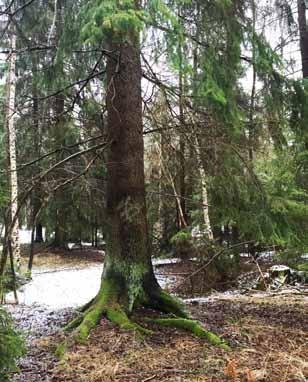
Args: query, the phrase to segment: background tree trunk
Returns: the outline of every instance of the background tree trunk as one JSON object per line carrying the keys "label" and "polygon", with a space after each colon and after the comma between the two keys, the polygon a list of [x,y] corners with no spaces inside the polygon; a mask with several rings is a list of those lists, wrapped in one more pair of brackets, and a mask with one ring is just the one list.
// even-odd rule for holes
{"label": "background tree trunk", "polygon": [[[61,187],[56,191],[55,198],[55,227],[54,246],[63,249],[67,249],[68,234],[67,231],[67,217],[68,213],[67,208],[68,204],[66,191],[65,187]],[[67,143],[67,122],[65,114],[65,95],[61,93],[55,97],[55,102],[54,109],[57,121],[56,122],[54,131],[55,147],[57,149],[61,147],[65,147]],[[54,36],[56,45],[59,46],[64,27],[64,2],[55,0],[54,7],[54,21],[50,33],[50,37]],[[64,71],[63,62],[60,61],[54,65],[58,66],[58,75],[64,78]],[[61,183],[66,176],[64,168],[58,168],[58,176]],[[64,159],[64,155],[63,151],[59,151],[56,155],[56,161],[58,162]]]}
{"label": "background tree trunk", "polygon": [[11,35],[11,51],[9,59],[9,67],[7,80],[6,97],[5,123],[7,131],[8,151],[8,167],[10,190],[10,213],[13,224],[11,231],[9,234],[12,250],[13,257],[16,265],[16,269],[18,270],[20,265],[20,253],[19,230],[19,222],[17,214],[18,208],[18,183],[17,174],[16,151],[16,134],[14,121],[15,111],[15,98],[16,78],[15,74],[16,58],[16,36],[12,26]]}
{"label": "background tree trunk", "polygon": [[304,78],[308,77],[308,30],[306,16],[306,10],[305,1],[303,0],[299,0],[297,1],[298,7],[298,22],[299,26],[300,46],[302,64],[302,68],[303,76]]}

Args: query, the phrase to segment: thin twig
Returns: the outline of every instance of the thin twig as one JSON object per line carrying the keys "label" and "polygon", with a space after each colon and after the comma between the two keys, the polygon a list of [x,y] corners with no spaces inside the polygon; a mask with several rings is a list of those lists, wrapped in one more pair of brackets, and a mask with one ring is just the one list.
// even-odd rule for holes
{"label": "thin twig", "polygon": [[238,243],[227,248],[224,248],[216,253],[203,265],[195,271],[193,272],[186,278],[180,283],[176,286],[174,290],[176,290],[185,283],[189,280],[194,276],[206,268],[218,257],[223,253],[230,250],[243,245],[252,243],[255,241],[248,241],[244,242]]}

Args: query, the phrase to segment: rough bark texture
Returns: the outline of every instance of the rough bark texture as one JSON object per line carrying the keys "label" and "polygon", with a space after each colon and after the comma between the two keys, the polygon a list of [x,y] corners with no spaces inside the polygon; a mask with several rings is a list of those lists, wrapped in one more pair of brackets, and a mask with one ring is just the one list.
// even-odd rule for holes
{"label": "rough bark texture", "polygon": [[[42,196],[43,192],[42,185],[38,184],[36,188],[33,191],[31,199],[31,203],[32,213],[31,220],[32,230],[35,225],[35,242],[39,243],[43,242],[43,236],[42,225],[40,222],[40,211],[42,207]],[[33,79],[32,87],[33,95],[32,109],[33,111],[33,127],[35,131],[33,138],[33,145],[34,157],[39,158],[41,155],[42,137],[40,126],[38,89],[35,80]],[[38,69],[38,65],[35,57],[32,61],[32,67],[33,73],[37,73]],[[39,165],[35,164],[33,167],[34,172],[34,176],[38,174],[40,170]]]}
{"label": "rough bark texture", "polygon": [[[53,245],[58,248],[67,249],[68,234],[67,230],[68,200],[68,193],[66,187],[61,187],[56,190],[54,197],[55,201],[55,235]],[[67,142],[68,127],[65,112],[65,95],[61,93],[55,97],[54,110],[56,117],[56,122],[54,128],[54,134],[55,148],[58,149],[66,146]],[[54,38],[56,47],[60,42],[64,27],[64,2],[55,2],[53,26],[52,24],[49,37]],[[56,62],[56,58],[54,58],[55,69],[61,78],[65,77],[64,72],[63,62]],[[57,176],[60,182],[67,177],[64,168],[59,167],[55,173]],[[59,150],[55,156],[56,163],[64,159],[64,152]]]}
{"label": "rough bark texture", "polygon": [[308,30],[306,16],[306,10],[305,1],[303,0],[297,0],[298,8],[298,22],[299,26],[300,42],[300,47],[302,63],[302,68],[303,76],[304,78],[308,77]]}
{"label": "rough bark texture", "polygon": [[[54,197],[55,203],[55,234],[54,241],[53,245],[58,248],[66,249],[67,245],[67,228],[66,230],[67,210],[66,212],[67,205],[66,196],[65,191],[66,193],[65,187],[60,187],[56,192]],[[64,110],[64,97],[61,93],[60,95],[56,97],[55,104],[55,112],[57,116],[57,122],[55,125],[55,148],[65,147],[66,143],[66,122],[63,116]],[[59,168],[56,173],[59,179],[65,178],[64,168]],[[59,162],[64,159],[63,152],[59,151],[56,155],[56,162]]]}
{"label": "rough bark texture", "polygon": [[152,266],[148,238],[148,230],[146,216],[144,161],[141,91],[141,69],[138,37],[131,36],[130,42],[116,43],[111,44],[110,49],[114,54],[108,58],[107,67],[107,82],[108,86],[107,101],[108,120],[107,137],[110,143],[107,157],[106,234],[107,251],[100,290],[92,303],[88,306],[77,330],[79,340],[84,340],[103,314],[121,326],[127,328],[137,328],[135,324],[131,323],[127,315],[137,304],[149,304],[153,300],[155,306],[160,304],[162,292],[155,278]]}
{"label": "rough bark texture", "polygon": [[[86,340],[90,331],[100,320],[103,315],[123,328],[136,330],[142,333],[150,332],[129,319],[129,315],[135,307],[142,306],[148,307],[172,314],[177,317],[186,318],[182,305],[175,299],[161,289],[154,275],[148,238],[148,229],[146,217],[145,183],[144,174],[144,152],[142,116],[141,81],[141,69],[138,33],[131,33],[128,39],[123,42],[113,42],[108,49],[113,53],[107,60],[107,105],[108,117],[107,138],[109,142],[109,148],[106,159],[107,165],[106,220],[106,233],[107,253],[105,261],[100,290],[94,299],[83,308],[81,315],[68,325],[68,329],[75,329],[74,333],[77,340],[82,342]],[[187,328],[187,320],[182,326]],[[176,322],[177,327],[180,323]]]}
{"label": "rough bark texture", "polygon": [[[130,43],[114,44],[109,48],[116,53],[107,62],[107,76],[108,90],[107,99],[108,121],[107,133],[108,139],[111,143],[108,154],[107,167],[107,203],[106,207],[107,231],[107,257],[105,267],[105,276],[114,271],[121,280],[125,274],[130,278],[122,281],[128,289],[135,289],[137,284],[141,285],[141,280],[155,281],[149,254],[148,231],[146,216],[143,139],[141,92],[141,68],[137,37],[131,37],[135,40]],[[129,292],[136,297],[140,294],[136,289]]]}

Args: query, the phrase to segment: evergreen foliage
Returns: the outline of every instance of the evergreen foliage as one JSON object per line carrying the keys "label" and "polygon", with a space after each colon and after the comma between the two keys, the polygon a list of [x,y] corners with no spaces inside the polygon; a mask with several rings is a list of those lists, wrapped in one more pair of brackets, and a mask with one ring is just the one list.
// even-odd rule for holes
{"label": "evergreen foliage", "polygon": [[[194,227],[203,224],[202,193],[199,168],[203,169],[208,196],[209,216],[218,242],[222,225],[238,231],[237,241],[254,241],[266,246],[272,245],[297,252],[306,250],[308,145],[307,127],[308,113],[307,80],[292,79],[285,75],[286,63],[279,51],[274,49],[261,28],[254,27],[248,1],[149,0],[136,9],[134,0],[82,1],[59,1],[56,9],[53,1],[46,0],[26,6],[18,15],[17,49],[30,48],[17,56],[17,104],[21,106],[16,120],[19,163],[36,162],[20,170],[21,198],[44,171],[62,160],[104,140],[107,116],[105,105],[107,91],[111,85],[106,82],[106,60],[115,53],[109,50],[110,39],[122,43],[129,42],[132,32],[142,34],[141,48],[144,80],[144,130],[156,130],[146,140],[146,167],[152,174],[146,174],[152,244],[159,252],[180,246],[177,239],[185,232],[189,234]],[[104,151],[100,149],[91,151],[63,164],[40,180],[24,201],[31,207],[21,209],[22,221],[30,227],[35,219],[47,228],[50,241],[60,224],[66,241],[94,240],[95,232],[103,233],[106,172]],[[275,7],[281,17],[281,25],[294,34],[295,24],[288,1],[276,1]],[[7,178],[3,172],[0,178],[0,205],[2,222],[7,203]],[[1,121],[0,138],[1,145],[0,162],[5,169],[5,132]],[[255,72],[257,88],[252,97],[246,82],[252,68]],[[179,224],[179,206],[182,202],[187,228]],[[257,3],[256,18],[260,17],[262,9]],[[184,196],[180,203],[174,199],[176,195]],[[161,151],[161,159],[154,148],[158,145]],[[62,106],[58,111],[56,105],[61,97]],[[3,86],[0,95],[4,101]],[[25,4],[17,0],[16,6]]]}
{"label": "evergreen foliage", "polygon": [[25,349],[24,340],[20,332],[15,329],[11,316],[2,308],[0,308],[0,382],[6,382],[10,380],[10,373],[17,371],[17,366],[16,362],[21,356],[25,354]]}

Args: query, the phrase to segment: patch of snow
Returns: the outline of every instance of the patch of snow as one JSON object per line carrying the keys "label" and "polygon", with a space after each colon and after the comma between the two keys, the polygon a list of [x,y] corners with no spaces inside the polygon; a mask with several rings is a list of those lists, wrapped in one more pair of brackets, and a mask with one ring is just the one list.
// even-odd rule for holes
{"label": "patch of snow", "polygon": [[181,263],[182,261],[181,259],[177,258],[168,258],[164,259],[152,259],[152,262],[154,266],[166,265],[173,264]]}
{"label": "patch of snow", "polygon": [[274,257],[275,255],[275,251],[269,251],[265,252],[261,252],[258,256],[259,259],[270,259]]}
{"label": "patch of snow", "polygon": [[273,272],[278,271],[276,272],[286,271],[290,270],[290,267],[283,265],[275,265],[271,267],[270,270],[271,271]]}
{"label": "patch of snow", "polygon": [[[95,296],[100,286],[101,277],[103,269],[103,264],[96,264],[89,267],[76,269],[68,268],[59,270],[55,269],[34,270],[32,274],[32,281],[22,286],[17,293],[20,304],[31,305],[36,304],[56,310],[64,308],[82,306]],[[177,279],[173,276],[157,275],[157,280],[162,288],[167,288],[175,283]],[[9,302],[14,302],[14,297],[12,293],[8,293],[5,298]]]}
{"label": "patch of snow", "polygon": [[231,299],[243,296],[242,292],[238,290],[231,290],[233,291],[220,292],[212,293],[211,295],[198,297],[192,298],[187,298],[183,300],[186,303],[194,304],[199,303],[201,304],[211,302],[216,300],[225,299]]}
{"label": "patch of snow", "polygon": [[240,253],[239,257],[240,256],[242,258],[248,258],[251,256],[247,253]]}
{"label": "patch of snow", "polygon": [[[183,260],[179,258],[166,258],[162,259],[152,259],[152,262],[153,266],[157,266],[173,264],[177,264],[182,262]],[[194,257],[195,258],[190,258],[189,261],[198,261],[198,258]]]}
{"label": "patch of snow", "polygon": [[[68,307],[76,307],[84,304],[90,300],[97,292],[100,286],[100,281],[103,268],[102,264],[82,269],[77,269],[61,270],[54,272],[53,271],[41,273],[33,273],[33,280],[29,283],[23,286],[18,292],[18,296],[20,303],[27,305],[37,304],[47,306],[53,309],[60,309]],[[10,298],[10,294],[6,297]]]}
{"label": "patch of snow", "polygon": [[[24,228],[20,228],[22,229],[19,229],[19,234],[20,244],[30,244],[31,242],[31,235],[32,231],[28,229]],[[45,234],[46,230],[43,226],[42,232],[43,230],[43,237],[45,240]],[[0,226],[0,233],[2,229],[2,236],[3,238],[4,231]]]}

